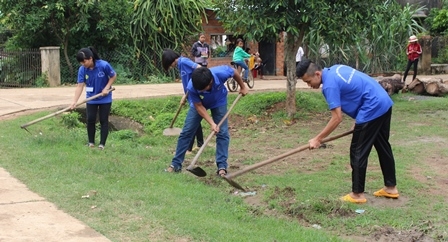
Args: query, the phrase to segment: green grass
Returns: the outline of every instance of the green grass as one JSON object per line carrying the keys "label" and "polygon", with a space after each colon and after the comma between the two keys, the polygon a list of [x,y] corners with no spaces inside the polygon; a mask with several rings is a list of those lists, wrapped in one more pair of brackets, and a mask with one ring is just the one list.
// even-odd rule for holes
{"label": "green grass", "polygon": [[[376,226],[389,226],[397,230],[420,228],[427,229],[427,235],[439,239],[447,239],[447,215],[446,195],[435,196],[430,202],[418,194],[432,188],[430,181],[422,183],[419,178],[433,175],[434,170],[421,161],[429,156],[447,157],[446,145],[448,134],[448,98],[432,98],[413,101],[413,95],[395,95],[391,141],[397,163],[398,188],[407,200],[402,207],[342,204],[337,198],[348,192],[351,185],[348,155],[348,139],[334,140],[334,150],[313,151],[309,156],[296,155],[280,163],[264,167],[265,172],[254,171],[235,179],[239,183],[255,189],[262,206],[252,206],[244,202],[244,198],[233,194],[234,190],[224,181],[213,176],[198,178],[185,171],[180,174],[166,174],[163,170],[170,164],[178,137],[162,136],[162,130],[168,127],[181,97],[174,97],[127,101],[114,101],[113,113],[129,117],[143,124],[146,134],[139,136],[134,131],[126,130],[111,132],[105,150],[90,149],[85,146],[87,136],[84,128],[76,128],[71,119],[56,117],[28,127],[32,135],[20,129],[20,125],[50,113],[44,112],[1,122],[0,165],[35,192],[114,241],[174,241],[182,238],[189,241],[342,241],[354,234],[367,236]],[[295,125],[285,125],[286,114],[279,112],[270,114],[265,111],[285,98],[285,93],[258,93],[242,98],[231,114],[241,120],[254,114],[261,119],[257,124],[240,125],[232,135],[229,163],[250,165],[304,144],[324,126],[329,116],[321,94],[312,92],[298,93],[298,114]],[[366,186],[368,191],[382,187],[382,178],[376,154],[371,152]],[[198,162],[209,173],[214,173],[214,149],[205,149]],[[184,107],[174,126],[181,128],[188,108]],[[351,127],[353,121],[346,117],[341,129],[346,130]],[[353,210],[361,207],[367,211],[363,215],[356,215]],[[204,137],[209,134],[208,124],[204,124]],[[312,223],[323,227],[319,230],[311,228]],[[88,200],[81,197],[96,191]],[[236,96],[229,95],[229,106]],[[417,170],[423,174],[413,174]]]}

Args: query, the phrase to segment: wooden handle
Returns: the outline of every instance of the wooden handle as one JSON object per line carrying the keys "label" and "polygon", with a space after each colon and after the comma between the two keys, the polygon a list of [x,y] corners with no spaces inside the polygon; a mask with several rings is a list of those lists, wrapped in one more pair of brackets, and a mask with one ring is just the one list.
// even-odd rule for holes
{"label": "wooden handle", "polygon": [[[180,104],[178,109],[169,127],[169,128],[173,128],[175,121],[177,118],[182,108],[185,103],[181,103],[183,104]],[[185,95],[186,97],[185,96],[186,100],[188,96],[188,92],[187,91]]]}
{"label": "wooden handle", "polygon": [[[294,149],[280,155],[276,156],[264,161],[254,164],[236,172],[228,174],[225,178],[231,179],[240,175],[263,166],[269,164],[296,153],[300,152],[304,150],[309,149],[309,144],[307,144]],[[323,139],[321,143],[324,143],[329,142],[334,140],[348,135],[354,132],[351,130],[341,134],[331,137]]]}
{"label": "wooden handle", "polygon": [[[53,113],[37,119],[22,125],[21,126],[22,129],[27,127],[31,125],[47,119],[57,115],[61,113],[65,112],[71,109],[71,107],[68,107]],[[82,101],[76,104],[76,106],[78,106],[92,100],[102,96],[102,93],[99,93]],[[109,92],[114,91],[115,89],[113,86],[110,90],[109,88]]]}
{"label": "wooden handle", "polygon": [[[203,144],[188,167],[187,166],[187,170],[190,169],[192,169],[197,161],[200,155],[203,151],[208,143],[214,135],[216,133],[212,132],[211,132],[204,142]],[[235,105],[242,96],[242,94],[239,94],[225,115],[218,124],[217,126],[220,127],[225,120],[226,120],[229,115],[231,111],[234,107]]]}

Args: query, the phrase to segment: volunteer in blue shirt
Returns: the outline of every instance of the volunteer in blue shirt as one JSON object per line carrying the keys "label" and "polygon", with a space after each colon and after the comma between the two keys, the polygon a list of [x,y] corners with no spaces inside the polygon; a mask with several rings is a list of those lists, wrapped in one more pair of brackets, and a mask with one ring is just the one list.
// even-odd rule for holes
{"label": "volunteer in blue shirt", "polygon": [[81,65],[78,71],[78,81],[73,102],[70,107],[75,108],[78,100],[82,93],[85,85],[86,94],[86,98],[102,93],[103,96],[87,102],[86,107],[88,142],[89,147],[95,147],[95,137],[97,112],[99,113],[100,129],[100,142],[98,148],[103,150],[108,136],[109,129],[108,131],[109,116],[112,102],[112,92],[108,92],[116,79],[116,74],[113,68],[107,61],[101,60],[95,49],[92,46],[87,48],[83,48],[78,51],[76,58]]}
{"label": "volunteer in blue shirt", "polygon": [[343,201],[354,203],[364,203],[367,201],[364,194],[365,190],[365,180],[369,153],[374,145],[377,152],[384,180],[384,187],[372,194],[378,197],[398,198],[399,194],[396,186],[395,163],[389,140],[390,126],[393,102],[387,93],[377,81],[365,74],[345,65],[336,65],[329,68],[322,68],[309,60],[302,60],[297,66],[295,74],[312,88],[317,89],[322,85],[322,91],[331,112],[331,118],[323,130],[315,137],[308,142],[311,149],[318,148],[322,140],[335,130],[342,121],[342,113],[346,114],[355,120],[354,130],[351,142],[350,151],[350,162],[352,169],[352,192],[342,197]]}
{"label": "volunteer in blue shirt", "polygon": [[[168,172],[180,172],[182,168],[182,164],[190,141],[203,118],[209,123],[212,131],[217,135],[216,140],[216,154],[217,174],[223,176],[227,174],[227,163],[230,138],[228,130],[228,122],[226,119],[219,128],[217,125],[227,112],[227,96],[228,92],[225,83],[229,77],[233,77],[237,82],[241,88],[239,93],[243,95],[247,95],[248,91],[237,71],[229,66],[225,65],[211,68],[201,67],[194,70],[191,79],[188,84],[187,89],[189,102],[191,107],[188,112],[180,136],[179,135],[175,155],[172,160],[171,165],[165,170]],[[211,117],[207,111],[209,108],[211,112]]]}
{"label": "volunteer in blue shirt", "polygon": [[[171,67],[177,67],[178,70],[181,77],[182,85],[184,90],[184,94],[181,100],[181,104],[185,103],[188,95],[187,88],[188,83],[191,78],[192,73],[194,69],[201,67],[201,65],[195,63],[188,58],[184,57],[170,49],[165,49],[162,54],[162,64],[163,68],[167,71]],[[200,123],[195,134],[192,138],[187,150],[187,154],[192,152],[195,138],[196,136],[197,146],[198,147],[194,149],[199,149],[204,143],[202,127]]]}

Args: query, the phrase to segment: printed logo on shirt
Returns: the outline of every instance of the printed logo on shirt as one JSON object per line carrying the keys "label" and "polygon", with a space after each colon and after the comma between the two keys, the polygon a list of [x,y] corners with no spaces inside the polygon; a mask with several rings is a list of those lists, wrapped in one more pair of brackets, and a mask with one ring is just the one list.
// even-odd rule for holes
{"label": "printed logo on shirt", "polygon": [[[350,67],[341,65],[337,67],[336,72],[339,77],[345,82],[348,84],[350,84],[354,74],[356,71],[356,70]],[[352,70],[349,74],[349,76],[345,77],[342,76],[340,70],[341,68],[345,68],[352,69]]]}
{"label": "printed logo on shirt", "polygon": [[98,73],[98,77],[104,77],[105,75],[105,73],[101,71]]}
{"label": "printed logo on shirt", "polygon": [[86,73],[85,78],[86,81],[87,79],[88,81],[89,77]]}
{"label": "printed logo on shirt", "polygon": [[187,72],[186,71],[182,71],[181,70],[180,75],[183,76],[187,75]]}

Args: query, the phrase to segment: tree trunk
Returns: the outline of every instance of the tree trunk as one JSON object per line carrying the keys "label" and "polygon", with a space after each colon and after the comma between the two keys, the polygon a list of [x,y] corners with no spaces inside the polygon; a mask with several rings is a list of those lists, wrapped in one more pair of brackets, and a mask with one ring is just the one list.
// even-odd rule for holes
{"label": "tree trunk", "polygon": [[378,77],[376,78],[381,86],[386,90],[389,95],[392,95],[397,93],[401,90],[402,90],[405,85],[404,82],[401,81],[401,75],[396,74],[391,77]]}
{"label": "tree trunk", "polygon": [[[284,45],[285,61],[287,68],[287,89],[286,106],[286,110],[288,117],[292,119],[297,112],[296,101],[296,90],[297,78],[295,74],[296,68],[296,62],[295,57],[298,49],[302,44],[302,38],[295,36],[286,34],[284,41]],[[303,33],[300,33],[300,36],[303,36]]]}
{"label": "tree trunk", "polygon": [[426,80],[421,80],[417,78],[416,78],[407,86],[407,90],[408,90],[416,94],[427,94],[433,96],[443,96],[447,94],[448,92],[448,81],[442,81],[442,79],[438,78],[433,78]]}
{"label": "tree trunk", "polygon": [[286,111],[288,115],[288,118],[293,118],[296,112],[296,85],[297,81],[295,75],[295,55],[297,52],[298,47],[297,38],[291,35],[286,34],[284,41],[284,45],[285,61],[287,69],[287,88],[286,107]]}
{"label": "tree trunk", "polygon": [[407,84],[406,91],[409,91],[413,93],[421,95],[426,93],[424,85],[418,78],[415,78],[408,86]]}

